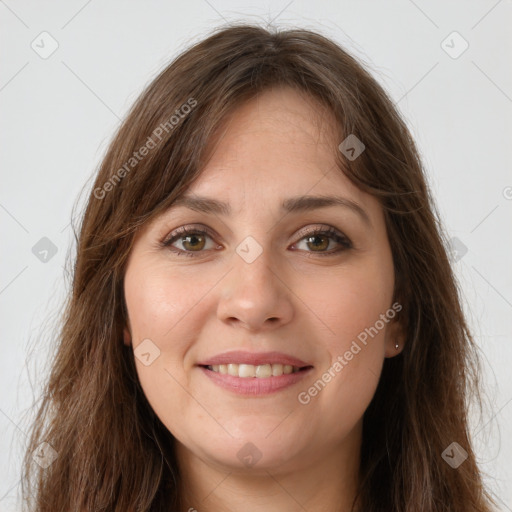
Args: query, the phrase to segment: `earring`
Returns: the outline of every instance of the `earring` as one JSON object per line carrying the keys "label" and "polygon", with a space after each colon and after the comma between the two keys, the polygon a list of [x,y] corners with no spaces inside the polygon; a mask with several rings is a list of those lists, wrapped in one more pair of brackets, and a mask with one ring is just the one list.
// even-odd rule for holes
{"label": "earring", "polygon": [[395,349],[398,350],[399,349],[399,345],[397,341],[395,344]]}

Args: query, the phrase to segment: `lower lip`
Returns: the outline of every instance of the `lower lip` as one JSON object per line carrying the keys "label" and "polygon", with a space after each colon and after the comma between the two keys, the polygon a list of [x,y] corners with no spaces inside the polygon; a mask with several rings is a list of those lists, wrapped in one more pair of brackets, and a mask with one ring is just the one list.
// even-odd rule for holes
{"label": "lower lip", "polygon": [[313,368],[311,367],[298,372],[265,378],[251,377],[237,377],[226,374],[222,374],[208,369],[204,367],[199,367],[207,377],[211,379],[216,384],[225,389],[241,395],[250,395],[257,396],[270,394],[282,390],[291,386],[302,380]]}

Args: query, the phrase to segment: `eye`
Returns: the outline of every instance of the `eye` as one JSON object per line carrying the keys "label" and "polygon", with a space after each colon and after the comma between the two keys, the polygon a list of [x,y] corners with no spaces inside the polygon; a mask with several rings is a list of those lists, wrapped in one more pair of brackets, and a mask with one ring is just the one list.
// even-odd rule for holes
{"label": "eye", "polygon": [[[205,240],[213,238],[213,234],[208,230],[204,228],[197,228],[193,226],[183,226],[172,232],[166,240],[161,244],[165,247],[168,247],[170,250],[178,255],[195,256],[195,253],[200,253],[205,249],[220,248],[220,246],[212,244],[208,248]],[[175,241],[181,244],[183,248],[178,248],[174,246]]]}
{"label": "eye", "polygon": [[[162,242],[162,246],[168,248],[177,255],[184,255],[193,257],[198,255],[193,253],[201,253],[205,250],[220,249],[223,247],[212,242],[208,248],[207,243],[208,239],[212,240],[214,236],[209,230],[203,227],[183,226],[172,232],[167,239]],[[324,227],[299,231],[300,240],[291,247],[294,247],[303,242],[306,248],[301,250],[322,256],[327,256],[336,254],[344,250],[352,248],[352,243],[347,237],[334,228],[329,227]],[[333,249],[326,251],[332,244],[339,245]],[[174,243],[179,243],[182,247],[176,247]]]}
{"label": "eye", "polygon": [[[352,248],[352,243],[346,236],[339,232],[335,228],[329,227],[311,229],[305,232],[303,231],[298,235],[304,235],[298,243],[293,245],[298,245],[304,241],[305,250],[311,253],[315,253],[321,256],[327,256],[336,254],[344,250]],[[335,248],[328,251],[327,250],[331,244],[334,243]]]}

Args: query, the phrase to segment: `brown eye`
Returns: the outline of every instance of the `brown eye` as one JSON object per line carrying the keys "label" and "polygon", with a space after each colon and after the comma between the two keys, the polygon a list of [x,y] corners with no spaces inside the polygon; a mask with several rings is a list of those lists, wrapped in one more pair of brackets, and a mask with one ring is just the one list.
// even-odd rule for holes
{"label": "brown eye", "polygon": [[329,237],[322,235],[312,235],[314,236],[309,236],[305,239],[307,239],[307,243],[309,247],[321,250],[324,250],[328,248],[330,241]]}
{"label": "brown eye", "polygon": [[[212,241],[209,247],[207,247],[208,239],[212,240],[213,235],[203,228],[195,228],[190,226],[186,226],[178,229],[171,233],[167,239],[162,244],[162,245],[178,255],[194,256],[194,253],[200,253],[219,247]],[[175,245],[181,243],[181,247]]]}
{"label": "brown eye", "polygon": [[[298,242],[297,246],[304,241],[305,246],[304,250],[312,254],[317,254],[320,256],[327,256],[336,254],[347,249],[352,248],[352,243],[347,237],[330,226],[328,229],[315,229],[308,233]],[[327,250],[332,244],[331,250]],[[298,248],[302,250],[299,246]]]}
{"label": "brown eye", "polygon": [[[213,242],[213,236],[210,232],[203,228],[196,228],[189,226],[185,226],[174,231],[162,245],[178,255],[183,255],[192,256],[214,249],[220,249],[221,247]],[[305,248],[300,248],[311,255],[316,254],[320,256],[331,256],[347,249],[352,248],[352,243],[347,237],[330,226],[329,228],[317,228],[305,234],[295,246],[305,242]],[[208,248],[208,239],[212,240],[211,244]],[[175,245],[181,243],[181,247]]]}
{"label": "brown eye", "polygon": [[205,244],[205,239],[204,235],[192,234],[194,235],[188,235],[181,238],[182,244],[186,250],[199,251],[204,248]]}

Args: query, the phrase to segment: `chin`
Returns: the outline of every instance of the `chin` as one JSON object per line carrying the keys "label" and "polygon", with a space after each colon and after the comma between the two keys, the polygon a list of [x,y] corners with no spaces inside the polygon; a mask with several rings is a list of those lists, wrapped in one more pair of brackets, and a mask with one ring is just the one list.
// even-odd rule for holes
{"label": "chin", "polygon": [[[277,436],[268,435],[267,431],[235,438],[229,437],[217,442],[213,441],[201,450],[209,461],[225,470],[257,473],[259,472],[274,471],[280,468],[284,470],[289,463],[291,470],[297,467],[296,459],[299,455],[300,447],[297,442],[300,438],[296,439],[288,435],[284,440]],[[212,452],[212,447],[216,448]]]}

